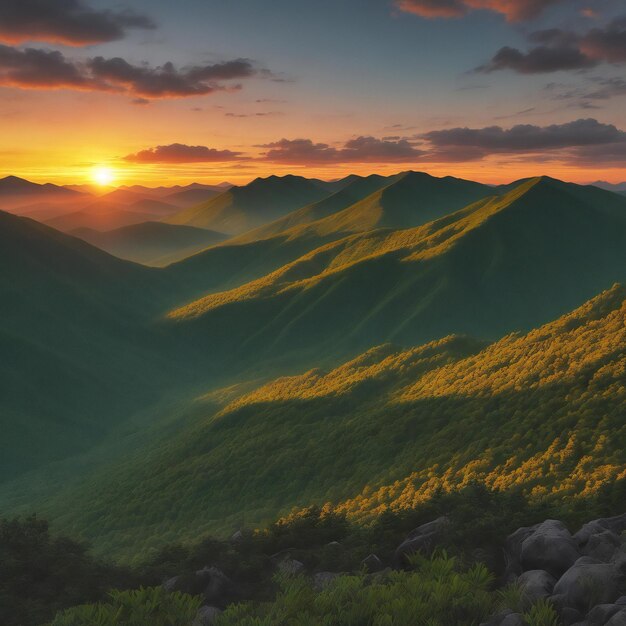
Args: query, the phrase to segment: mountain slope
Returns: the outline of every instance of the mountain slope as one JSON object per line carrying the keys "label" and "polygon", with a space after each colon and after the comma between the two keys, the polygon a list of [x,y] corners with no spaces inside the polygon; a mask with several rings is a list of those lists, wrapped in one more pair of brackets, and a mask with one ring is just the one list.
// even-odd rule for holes
{"label": "mountain slope", "polygon": [[543,178],[529,181],[504,196],[482,200],[454,214],[418,228],[401,231],[382,230],[347,237],[321,247],[269,275],[228,292],[213,294],[170,313],[174,331],[201,337],[214,349],[223,344],[210,329],[218,327],[240,345],[240,353],[304,354],[308,350],[345,354],[387,341],[418,343],[457,332],[493,339],[510,331],[531,328],[574,308],[597,292],[626,277],[626,203],[620,196],[590,187],[581,187]]}
{"label": "mountain slope", "polygon": [[195,539],[204,531],[232,532],[234,528],[262,523],[294,507],[331,502],[355,517],[373,516],[388,507],[410,507],[441,489],[452,489],[477,479],[497,489],[523,489],[534,497],[565,498],[588,496],[626,472],[626,458],[620,443],[626,435],[622,412],[626,396],[624,365],[626,354],[626,290],[616,286],[571,313],[524,336],[511,335],[487,347],[475,341],[454,336],[406,351],[389,345],[378,347],[328,372],[312,370],[300,375],[279,379],[246,393],[228,392],[197,405],[184,430],[149,450],[140,450],[115,467],[104,468],[84,485],[63,495],[47,509],[61,527],[86,534],[104,552],[109,550],[128,556],[137,554],[138,545],[155,547],[165,540]]}
{"label": "mountain slope", "polygon": [[232,188],[207,202],[183,211],[165,220],[169,223],[187,225],[210,229],[233,235],[239,234],[267,223],[303,206],[317,201],[331,193],[322,181],[311,180],[296,176],[289,175],[283,177],[271,176],[267,178],[258,178],[245,186]]}
{"label": "mountain slope", "polygon": [[0,212],[0,320],[3,360],[0,381],[0,425],[3,433],[0,458],[0,478],[17,473],[86,447],[134,408],[147,402],[154,389],[172,369],[167,363],[167,352],[157,353],[158,336],[148,328],[149,320],[171,301],[173,286],[157,271],[119,260],[83,242],[28,219]]}
{"label": "mountain slope", "polygon": [[182,259],[224,240],[226,236],[217,232],[191,227],[166,224],[161,222],[144,222],[109,231],[101,232],[90,229],[80,229],[70,233],[120,258],[155,266],[162,266]]}

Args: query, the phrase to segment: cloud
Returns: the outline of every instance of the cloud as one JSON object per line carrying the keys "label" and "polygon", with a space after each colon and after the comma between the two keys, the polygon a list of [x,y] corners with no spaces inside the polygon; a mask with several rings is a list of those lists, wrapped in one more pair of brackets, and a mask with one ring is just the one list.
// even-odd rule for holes
{"label": "cloud", "polygon": [[546,126],[526,125],[517,125],[505,130],[500,125],[474,129],[470,128],[457,128],[433,131],[424,134],[420,137],[430,144],[429,159],[436,161],[452,161],[479,160],[494,154],[511,154],[561,152],[564,159],[576,161],[591,153],[614,155],[622,154],[626,145],[626,133],[613,125],[601,123],[591,117],[567,123]]}
{"label": "cloud", "polygon": [[413,162],[418,161],[424,152],[417,149],[407,139],[393,140],[378,139],[370,136],[362,136],[346,142],[342,148],[336,148],[324,143],[315,143],[309,139],[282,140],[261,146],[268,149],[264,156],[267,160],[280,163],[294,164],[347,163]]}
{"label": "cloud", "polygon": [[178,143],[167,145],[162,145],[142,150],[136,153],[125,156],[124,160],[134,163],[151,164],[164,163],[172,164],[181,163],[208,162],[223,162],[237,160],[240,158],[241,153],[228,150],[220,150],[203,146],[194,146]]}
{"label": "cloud", "polygon": [[149,17],[129,11],[94,10],[80,0],[1,0],[0,5],[0,41],[13,44],[28,41],[41,41],[76,46],[107,42],[122,39],[130,28],[152,29],[156,26]]}
{"label": "cloud", "polygon": [[613,20],[603,28],[595,28],[582,35],[574,32],[555,29],[534,32],[529,35],[529,40],[540,45],[532,48],[526,52],[510,47],[502,47],[488,63],[479,67],[476,71],[487,73],[500,70],[511,70],[524,74],[546,73],[556,71],[579,70],[593,67],[601,63],[610,63],[617,64],[626,62],[626,16]]}
{"label": "cloud", "polygon": [[461,17],[473,10],[487,10],[504,15],[508,21],[514,22],[532,19],[538,16],[548,7],[564,0],[396,0],[395,5],[399,10],[428,18],[456,18]]}
{"label": "cloud", "polygon": [[60,52],[29,48],[23,50],[0,44],[0,85],[24,88],[69,88],[98,91],[118,92],[145,99],[207,95],[217,91],[239,90],[242,86],[228,81],[248,79],[256,76],[265,77],[269,71],[257,68],[251,60],[242,58],[209,65],[200,65],[179,69],[169,62],[161,66],[135,65],[120,57],[106,58],[100,56],[82,61],[75,61],[67,58]]}
{"label": "cloud", "polygon": [[65,88],[84,89],[89,88],[90,81],[75,64],[67,60],[59,51],[48,51],[29,48],[22,50],[0,44],[0,85],[5,86],[33,88]]}

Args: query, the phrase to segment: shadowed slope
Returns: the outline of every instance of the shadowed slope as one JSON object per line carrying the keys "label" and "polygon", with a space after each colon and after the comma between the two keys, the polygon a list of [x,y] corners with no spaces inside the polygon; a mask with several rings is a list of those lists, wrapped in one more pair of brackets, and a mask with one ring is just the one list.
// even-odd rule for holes
{"label": "shadowed slope", "polygon": [[62,234],[34,221],[0,212],[0,341],[3,355],[0,380],[0,407],[2,438],[0,473],[3,477],[63,456],[93,440],[135,406],[145,402],[153,387],[171,368],[166,365],[166,355],[155,355],[155,334],[147,328],[147,322],[171,300],[172,286],[156,271],[119,260],[77,239]]}
{"label": "shadowed slope", "polygon": [[72,232],[72,234],[118,257],[147,265],[162,266],[172,263],[187,257],[225,240],[226,236],[220,233],[188,226],[172,225],[159,222],[145,222],[109,231],[101,232],[90,229],[80,229]]}

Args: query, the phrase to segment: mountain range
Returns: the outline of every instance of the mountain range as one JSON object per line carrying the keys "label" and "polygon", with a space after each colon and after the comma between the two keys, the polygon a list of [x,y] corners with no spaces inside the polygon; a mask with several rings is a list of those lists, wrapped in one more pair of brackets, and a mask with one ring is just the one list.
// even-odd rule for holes
{"label": "mountain range", "polygon": [[[460,179],[405,172],[392,176],[349,177],[330,183],[293,176],[261,178],[179,211],[163,191],[149,200],[173,207],[173,214],[102,232],[87,228],[67,234],[28,218],[0,212],[0,341],[4,355],[0,380],[0,505],[6,512],[42,511],[60,527],[90,539],[98,550],[131,560],[164,543],[266,522],[296,507],[328,503],[364,520],[387,507],[400,508],[473,478],[503,489],[514,483],[551,497],[575,497],[626,470],[626,461],[617,444],[622,434],[625,292],[617,283],[626,283],[626,196],[541,176],[495,187]],[[140,190],[128,187],[101,201],[131,206]],[[584,463],[591,487],[576,481]]]}

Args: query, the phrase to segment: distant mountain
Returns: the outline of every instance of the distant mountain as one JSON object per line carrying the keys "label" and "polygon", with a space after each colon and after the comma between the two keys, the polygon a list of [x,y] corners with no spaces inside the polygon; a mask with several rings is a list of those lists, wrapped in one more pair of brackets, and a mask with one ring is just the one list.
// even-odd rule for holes
{"label": "distant mountain", "polygon": [[329,185],[320,181],[290,175],[285,177],[272,176],[265,178],[258,178],[245,186],[232,188],[206,202],[186,210],[166,220],[168,223],[190,225],[219,231],[232,235],[237,235],[272,221],[292,211],[323,198],[331,193]]}
{"label": "distant mountain", "polygon": [[442,490],[452,490],[469,481],[481,481],[495,489],[522,489],[545,502],[594,495],[608,482],[616,480],[624,468],[621,444],[626,433],[623,418],[623,351],[625,344],[626,289],[616,286],[569,314],[525,335],[511,335],[489,346],[465,337],[452,336],[408,350],[384,344],[328,371],[316,369],[274,380],[250,390],[249,385],[218,390],[187,409],[181,430],[145,447],[135,438],[122,463],[102,469],[95,477],[48,502],[46,514],[94,541],[99,552],[131,557],[152,550],[172,538],[194,540],[205,532],[228,534],[242,525],[254,528],[298,508],[329,503],[353,519],[369,520],[389,508],[398,511],[411,508]]}
{"label": "distant mountain", "polygon": [[224,192],[223,188],[212,189],[202,188],[191,188],[178,191],[161,196],[167,202],[180,208],[186,208],[205,202]]}
{"label": "distant mountain", "polygon": [[70,233],[118,257],[147,265],[162,266],[180,260],[226,239],[225,235],[212,231],[192,227],[175,225],[149,221],[105,232],[101,232],[91,229],[79,229]]}
{"label": "distant mountain", "polygon": [[278,353],[284,356],[291,351],[299,358],[308,350],[342,354],[382,342],[420,343],[452,333],[464,333],[483,338],[495,338],[513,330],[528,329],[564,313],[615,282],[626,280],[626,199],[593,187],[583,187],[540,177],[527,182],[507,194],[481,200],[460,211],[415,229],[392,231],[379,230],[340,239],[320,247],[267,276],[227,292],[208,296],[171,313],[177,327],[193,326],[196,339],[203,334],[214,350],[221,340],[211,330],[219,327],[222,336],[238,343],[242,354]]}
{"label": "distant mountain", "polygon": [[620,183],[614,184],[603,181],[597,181],[590,184],[592,185],[606,190],[611,191],[618,193],[622,193],[626,192],[626,181]]}
{"label": "distant mountain", "polygon": [[82,193],[49,183],[39,184],[14,176],[7,176],[0,179],[0,210],[15,210],[24,205],[40,204],[46,206],[84,201],[88,196]]}
{"label": "distant mountain", "polygon": [[104,200],[99,200],[82,209],[63,214],[44,221],[46,225],[64,232],[70,232],[82,228],[86,228],[103,231],[141,223],[158,216],[142,211],[131,211],[124,205],[120,205],[115,202],[108,202]]}

